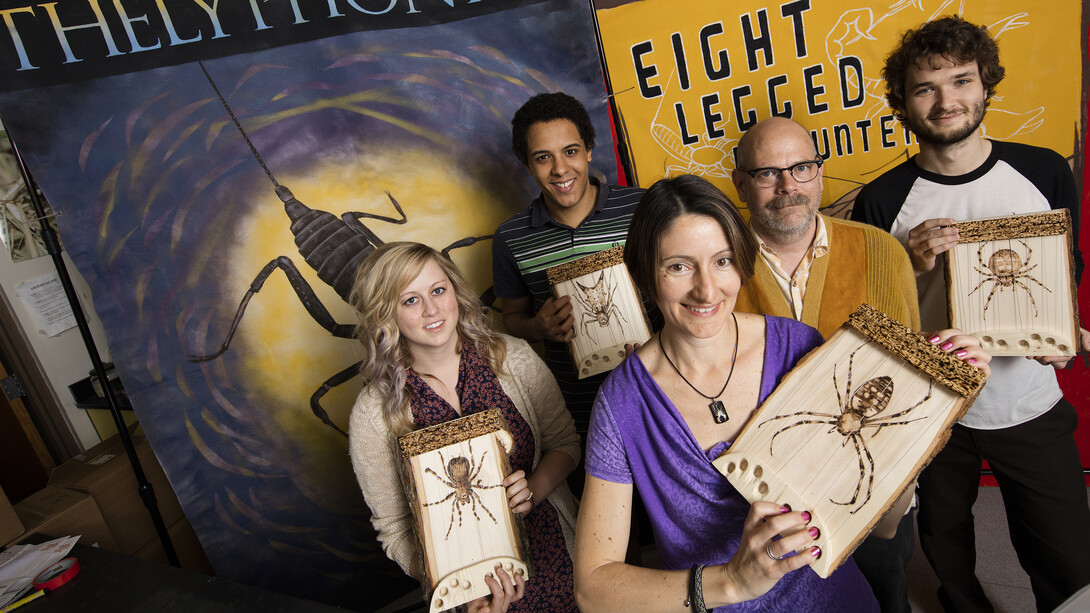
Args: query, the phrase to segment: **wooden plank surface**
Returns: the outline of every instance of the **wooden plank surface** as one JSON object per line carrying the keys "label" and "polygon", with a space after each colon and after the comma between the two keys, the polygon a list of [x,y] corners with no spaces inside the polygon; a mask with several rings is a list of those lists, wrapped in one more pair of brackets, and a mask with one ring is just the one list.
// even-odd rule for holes
{"label": "wooden plank surface", "polygon": [[[923,369],[847,324],[819,348],[807,355],[786,377],[749,422],[729,450],[713,463],[749,501],[761,500],[789,504],[793,509],[810,511],[821,534],[816,543],[824,553],[811,567],[824,578],[837,569],[912,483],[922,468],[948,439],[950,426],[962,415],[983,383],[983,378],[968,378],[972,383],[959,394],[943,383],[962,387],[966,382],[963,372],[934,378],[926,372],[939,373],[949,369],[949,364],[925,364]],[[914,335],[907,328],[903,351],[917,362],[928,358]]]}
{"label": "wooden plank surface", "polygon": [[512,572],[529,576],[528,558],[522,521],[510,511],[502,481],[511,472],[507,457],[512,440],[496,410],[491,410],[411,433],[400,440],[408,478],[407,495],[412,508],[425,571],[424,590],[431,602],[430,610],[437,613],[491,593],[483,579],[499,563]]}
{"label": "wooden plank surface", "polygon": [[652,334],[638,291],[620,257],[622,247],[618,247],[549,269],[548,273],[555,297],[569,296],[573,307],[575,335],[569,343],[569,348],[580,379],[611,370],[625,358],[625,345],[646,342]]}
{"label": "wooden plank surface", "polygon": [[946,259],[946,281],[951,325],[979,337],[984,348],[994,355],[1014,356],[1073,355],[1079,346],[1078,324],[1070,225],[1066,210],[1049,213],[1011,216],[957,223],[961,237]]}

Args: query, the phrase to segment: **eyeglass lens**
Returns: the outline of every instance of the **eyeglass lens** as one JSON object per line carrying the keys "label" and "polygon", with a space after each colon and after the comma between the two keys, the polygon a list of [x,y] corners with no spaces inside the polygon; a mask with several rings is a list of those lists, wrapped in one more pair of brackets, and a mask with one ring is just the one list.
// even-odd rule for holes
{"label": "eyeglass lens", "polygon": [[753,176],[759,186],[764,187],[771,187],[779,183],[783,170],[788,170],[795,181],[800,182],[808,182],[815,179],[819,165],[815,162],[804,162],[794,165],[786,169],[779,169],[771,168],[761,169]]}

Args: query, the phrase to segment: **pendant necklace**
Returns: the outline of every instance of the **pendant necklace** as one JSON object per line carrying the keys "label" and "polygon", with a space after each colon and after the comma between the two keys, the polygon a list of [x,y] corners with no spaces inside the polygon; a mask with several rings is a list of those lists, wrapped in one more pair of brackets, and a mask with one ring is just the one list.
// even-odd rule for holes
{"label": "pendant necklace", "polygon": [[659,344],[663,354],[667,361],[673,369],[682,379],[691,388],[701,396],[711,401],[708,406],[711,413],[716,424],[721,424],[728,421],[729,417],[724,405],[718,398],[723,394],[732,376],[736,361],[738,348],[739,332],[736,316],[732,311],[732,318],[734,322],[736,332],[734,348],[730,370],[726,379],[719,393],[714,396],[705,395],[693,385],[680,371],[667,354],[661,340],[661,332],[658,337]]}

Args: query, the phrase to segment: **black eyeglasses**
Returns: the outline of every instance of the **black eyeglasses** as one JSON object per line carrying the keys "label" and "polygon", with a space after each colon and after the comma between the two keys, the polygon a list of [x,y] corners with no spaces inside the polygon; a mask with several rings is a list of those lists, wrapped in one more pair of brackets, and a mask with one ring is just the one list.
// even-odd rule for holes
{"label": "black eyeglasses", "polygon": [[766,167],[743,171],[751,176],[759,187],[767,188],[776,186],[780,181],[783,171],[788,171],[796,182],[803,183],[811,181],[817,176],[819,168],[824,164],[822,159],[801,162],[785,168]]}

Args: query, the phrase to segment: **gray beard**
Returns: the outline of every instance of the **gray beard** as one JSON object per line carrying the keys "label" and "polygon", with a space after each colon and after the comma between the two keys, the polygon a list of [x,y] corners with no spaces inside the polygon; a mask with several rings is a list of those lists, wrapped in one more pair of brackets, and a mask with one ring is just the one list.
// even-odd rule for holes
{"label": "gray beard", "polygon": [[810,198],[803,194],[788,194],[790,195],[779,196],[771,200],[766,210],[751,213],[756,223],[772,241],[779,243],[789,243],[800,237],[810,226],[811,218],[807,218],[804,222],[796,226],[781,222],[778,217],[768,214],[788,206],[809,205]]}

